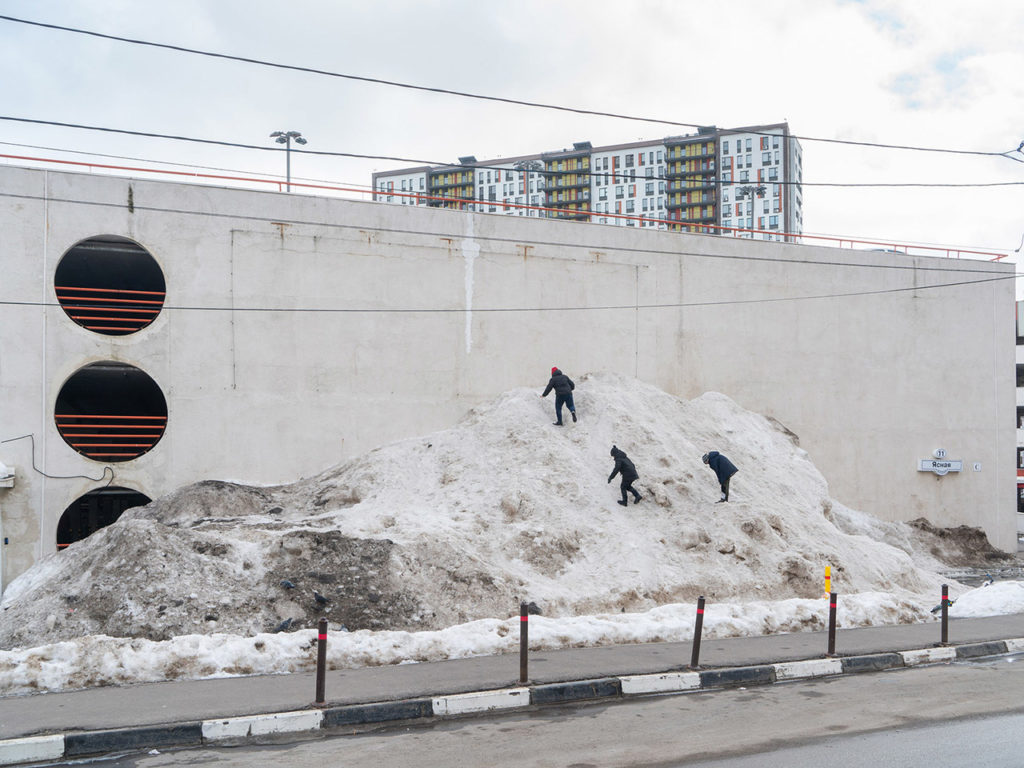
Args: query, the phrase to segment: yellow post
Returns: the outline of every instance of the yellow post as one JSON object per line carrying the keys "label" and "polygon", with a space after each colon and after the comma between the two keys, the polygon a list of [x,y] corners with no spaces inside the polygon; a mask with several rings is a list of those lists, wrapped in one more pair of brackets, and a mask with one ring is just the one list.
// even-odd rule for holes
{"label": "yellow post", "polygon": [[826,565],[825,570],[825,595],[827,596],[832,592],[831,583],[831,567]]}

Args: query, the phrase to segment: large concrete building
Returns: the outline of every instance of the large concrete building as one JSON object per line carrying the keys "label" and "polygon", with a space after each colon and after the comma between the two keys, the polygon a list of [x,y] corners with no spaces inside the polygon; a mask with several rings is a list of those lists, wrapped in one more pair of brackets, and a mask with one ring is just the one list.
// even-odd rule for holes
{"label": "large concrete building", "polygon": [[375,200],[404,205],[441,207],[510,215],[569,219],[622,226],[727,235],[764,240],[781,240],[802,233],[802,153],[799,141],[791,135],[786,123],[732,129],[702,128],[695,134],[594,148],[590,142],[576,142],[572,148],[481,162],[473,156],[460,157],[458,163],[450,166],[420,166],[373,174]]}
{"label": "large concrete building", "polygon": [[[828,480],[834,499],[892,521],[926,516],[938,525],[980,525],[1002,550],[1015,547],[1011,403],[1013,265],[833,248],[440,209],[7,167],[0,168],[0,449],[0,491],[0,576],[3,586],[44,556],[115,518],[123,508],[209,477],[262,485],[292,481],[387,442],[451,426],[471,407],[515,386],[543,383],[552,361],[574,372],[612,370],[632,375],[686,398],[714,389],[789,426]],[[940,450],[964,463],[960,473],[929,463]]]}

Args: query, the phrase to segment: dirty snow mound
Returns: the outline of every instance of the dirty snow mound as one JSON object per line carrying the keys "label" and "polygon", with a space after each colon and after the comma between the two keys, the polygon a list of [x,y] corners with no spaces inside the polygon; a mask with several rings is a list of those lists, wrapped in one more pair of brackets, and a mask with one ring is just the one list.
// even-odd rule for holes
{"label": "dirty snow mound", "polygon": [[[533,389],[515,389],[475,409],[453,428],[392,444],[287,487],[260,488],[210,481],[190,486],[124,514],[118,522],[46,559],[11,584],[4,596],[0,649],[97,634],[163,640],[179,635],[242,634],[311,628],[321,616],[350,630],[435,630],[478,619],[510,616],[522,600],[537,601],[547,617],[640,611],[705,595],[709,601],[768,601],[820,597],[827,564],[838,592],[892,592],[902,606],[921,604],[921,613],[907,608],[896,620],[924,619],[933,600],[908,597],[935,594],[940,583],[933,556],[882,543],[896,529],[831,501],[826,483],[788,429],[712,392],[688,402],[633,379],[598,373],[577,380],[578,425],[551,426],[552,403]],[[641,504],[618,507],[618,484],[607,484],[613,442],[628,453],[638,467]],[[723,452],[738,466],[729,503],[719,505],[716,478],[699,458],[711,448]]]}

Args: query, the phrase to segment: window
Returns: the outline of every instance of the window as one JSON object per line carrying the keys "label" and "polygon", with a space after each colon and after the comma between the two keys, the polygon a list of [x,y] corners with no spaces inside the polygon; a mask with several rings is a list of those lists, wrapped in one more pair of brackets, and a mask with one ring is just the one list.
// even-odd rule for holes
{"label": "window", "polygon": [[657,153],[657,163],[661,163],[663,159],[663,150],[658,150]]}
{"label": "window", "polygon": [[628,194],[630,198],[635,197],[636,193],[636,186],[634,183],[633,185],[629,185]]}
{"label": "window", "polygon": [[767,165],[771,164],[771,153],[767,151],[762,152],[762,165]]}
{"label": "window", "polygon": [[1016,375],[1017,387],[1024,387],[1024,364],[1016,364]]}
{"label": "window", "polygon": [[778,216],[773,215],[769,217],[769,228],[776,229],[778,228]]}
{"label": "window", "polygon": [[722,152],[723,155],[728,155],[729,153],[729,140],[724,140],[722,144],[723,149]]}
{"label": "window", "polygon": [[635,209],[635,201],[631,199],[626,201],[626,213],[634,213]]}
{"label": "window", "polygon": [[653,181],[646,183],[645,188],[645,194],[650,195],[654,194],[654,185]]}
{"label": "window", "polygon": [[659,194],[664,194],[665,192],[666,186],[666,182],[664,181],[659,181],[658,184],[658,190]]}
{"label": "window", "polygon": [[647,198],[643,198],[642,205],[642,209],[644,212],[648,211],[648,200]]}
{"label": "window", "polygon": [[653,178],[654,174],[654,167],[649,165],[646,169],[645,173],[645,177],[648,178]]}
{"label": "window", "polygon": [[723,205],[723,217],[731,217],[732,213],[732,208],[731,203],[727,205]]}
{"label": "window", "polygon": [[606,200],[607,198],[607,187],[601,187],[599,190],[599,200]]}
{"label": "window", "polygon": [[753,167],[752,166],[752,155],[750,154],[746,154],[745,159],[745,164],[747,168]]}
{"label": "window", "polygon": [[776,166],[771,166],[769,169],[769,173],[768,177],[770,181],[774,181],[778,179],[778,170]]}
{"label": "window", "polygon": [[745,141],[745,149],[748,153],[752,151],[752,138],[748,137]]}
{"label": "window", "polygon": [[779,135],[778,137],[777,135],[772,137],[772,147],[774,148],[778,148],[779,146]]}
{"label": "window", "polygon": [[745,170],[740,173],[740,180],[741,182],[745,182],[749,181],[749,172]]}
{"label": "window", "polygon": [[623,198],[623,186],[618,184],[615,188],[615,195],[617,199]]}
{"label": "window", "polygon": [[766,136],[761,136],[760,139],[760,148],[767,151],[768,147],[769,138]]}
{"label": "window", "polygon": [[424,190],[425,186],[425,178],[421,176],[419,180],[419,188],[421,191]]}

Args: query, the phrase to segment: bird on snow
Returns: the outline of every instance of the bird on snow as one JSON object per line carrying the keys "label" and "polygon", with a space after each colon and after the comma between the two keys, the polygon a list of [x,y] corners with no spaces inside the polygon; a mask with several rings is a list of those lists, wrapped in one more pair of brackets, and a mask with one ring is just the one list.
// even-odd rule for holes
{"label": "bird on snow", "polygon": [[289,617],[281,622],[273,631],[273,633],[277,633],[287,631],[290,627],[292,623],[293,619]]}
{"label": "bird on snow", "polygon": [[295,586],[290,580],[284,579],[280,581],[280,586],[286,589],[294,589]]}
{"label": "bird on snow", "polygon": [[317,603],[322,605],[326,604],[330,601],[318,592],[314,590],[313,594],[314,598]]}

